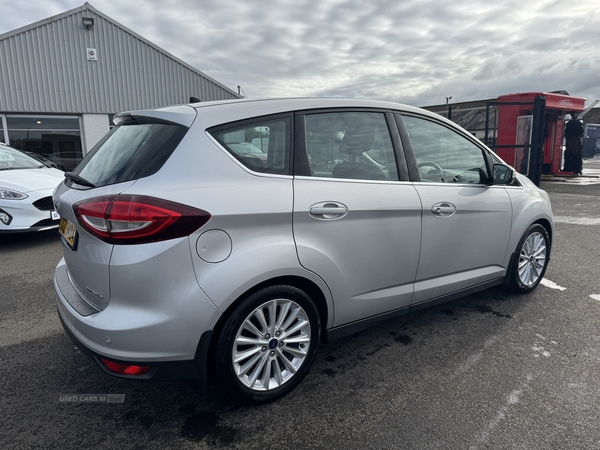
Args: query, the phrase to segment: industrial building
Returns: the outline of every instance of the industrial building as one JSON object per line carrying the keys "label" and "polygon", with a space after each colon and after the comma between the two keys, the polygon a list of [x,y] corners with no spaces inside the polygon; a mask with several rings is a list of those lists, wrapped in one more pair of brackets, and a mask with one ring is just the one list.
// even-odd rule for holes
{"label": "industrial building", "polygon": [[56,163],[62,170],[71,170],[81,159],[111,128],[113,115],[121,111],[162,107],[189,102],[191,96],[206,101],[240,98],[237,93],[162,49],[86,3],[82,6],[0,35],[0,141],[17,148],[42,155]]}

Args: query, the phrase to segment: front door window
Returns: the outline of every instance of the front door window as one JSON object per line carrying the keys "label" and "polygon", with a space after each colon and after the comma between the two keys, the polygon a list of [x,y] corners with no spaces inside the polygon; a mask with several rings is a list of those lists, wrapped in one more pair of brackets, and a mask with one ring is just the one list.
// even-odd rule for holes
{"label": "front door window", "polygon": [[452,130],[434,122],[415,117],[405,116],[403,120],[408,132],[419,170],[419,174],[422,182],[447,183],[483,183],[487,177],[487,171],[482,149],[472,142]]}

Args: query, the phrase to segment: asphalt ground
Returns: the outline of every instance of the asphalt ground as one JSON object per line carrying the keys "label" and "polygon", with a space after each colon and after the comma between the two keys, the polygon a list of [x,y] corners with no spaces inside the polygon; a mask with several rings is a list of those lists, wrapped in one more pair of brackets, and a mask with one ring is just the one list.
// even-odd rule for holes
{"label": "asphalt ground", "polygon": [[[212,388],[203,398],[188,381],[137,383],[107,376],[75,348],[64,333],[56,315],[52,276],[63,249],[56,232],[0,238],[0,449],[53,448],[187,449],[208,448],[267,449],[583,449],[600,448],[600,213],[600,184],[553,180],[541,184],[550,194],[557,219],[552,257],[544,283],[532,294],[517,297],[498,288],[384,323],[352,337],[321,346],[315,364],[306,379],[290,395],[274,403],[258,407],[240,405]],[[124,394],[123,403],[81,402],[82,396]],[[76,395],[77,401],[66,401],[66,394]]]}

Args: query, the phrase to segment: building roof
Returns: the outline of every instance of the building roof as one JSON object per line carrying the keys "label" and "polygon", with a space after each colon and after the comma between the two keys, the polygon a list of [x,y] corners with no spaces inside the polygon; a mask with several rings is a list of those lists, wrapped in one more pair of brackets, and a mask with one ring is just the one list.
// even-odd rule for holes
{"label": "building roof", "polygon": [[[82,6],[0,35],[0,53],[3,57],[3,63],[0,67],[0,112],[15,112],[115,113],[122,110],[155,108],[177,103],[187,103],[192,96],[205,100],[240,98],[237,93],[134,32],[86,3]],[[93,27],[84,27],[83,17],[94,19]],[[88,49],[95,49],[95,59],[88,57]]]}

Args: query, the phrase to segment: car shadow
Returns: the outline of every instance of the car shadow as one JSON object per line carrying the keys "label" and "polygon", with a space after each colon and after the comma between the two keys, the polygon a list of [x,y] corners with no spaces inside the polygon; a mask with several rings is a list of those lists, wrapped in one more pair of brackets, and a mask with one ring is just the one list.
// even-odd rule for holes
{"label": "car shadow", "polygon": [[60,237],[56,229],[29,233],[16,233],[0,234],[0,248],[6,250],[31,248],[50,243],[60,240]]}

